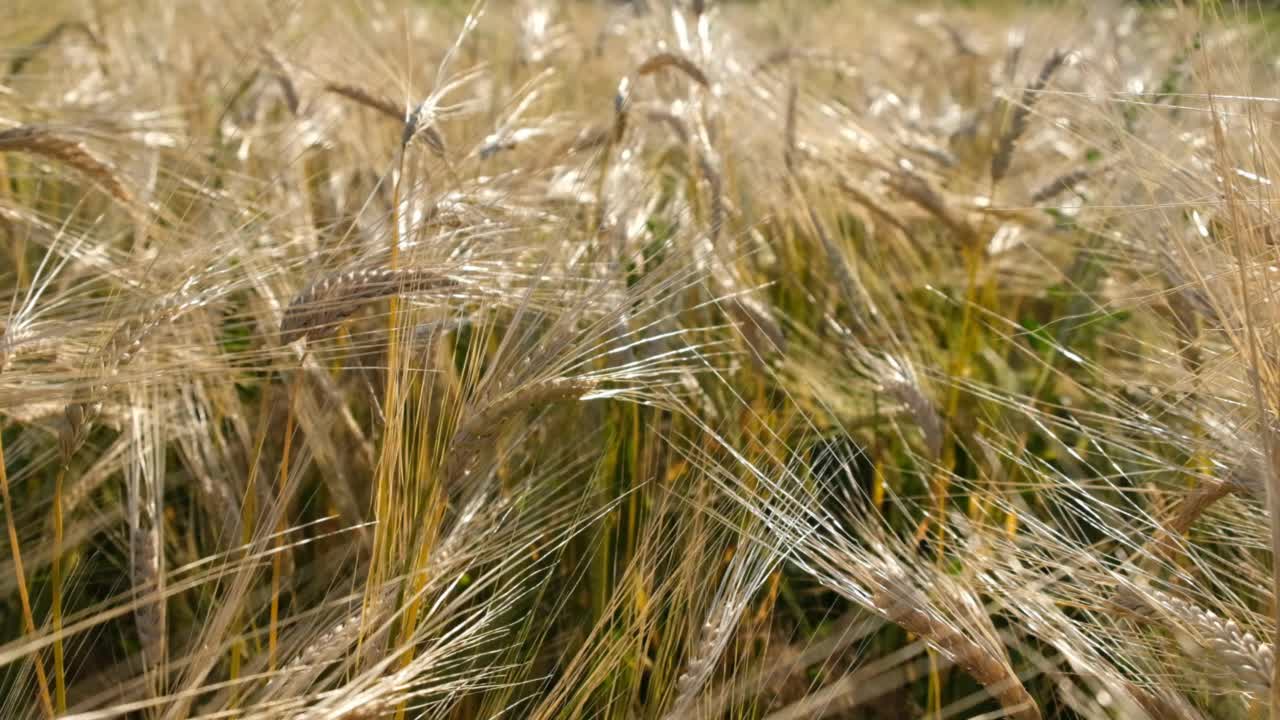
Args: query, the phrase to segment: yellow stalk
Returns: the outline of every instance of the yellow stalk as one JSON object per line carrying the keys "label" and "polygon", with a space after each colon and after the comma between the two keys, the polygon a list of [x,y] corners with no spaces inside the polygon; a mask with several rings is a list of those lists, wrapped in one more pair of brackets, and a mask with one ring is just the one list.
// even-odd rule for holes
{"label": "yellow stalk", "polygon": [[[31,606],[20,549],[19,538],[15,523],[12,499],[10,495],[2,439],[0,439],[0,499],[4,503],[9,542],[13,559],[17,586],[27,633],[33,635],[37,633]],[[46,717],[51,719],[55,717],[54,706],[50,695],[46,673],[38,655],[32,655],[40,694],[41,705]]]}
{"label": "yellow stalk", "polygon": [[52,622],[54,634],[53,648],[56,710],[59,715],[65,714],[67,706],[64,652],[64,644],[61,636],[62,626],[62,557],[64,536],[62,502],[63,489],[68,459],[64,458],[56,475],[52,510],[54,535],[51,567],[52,603]]}

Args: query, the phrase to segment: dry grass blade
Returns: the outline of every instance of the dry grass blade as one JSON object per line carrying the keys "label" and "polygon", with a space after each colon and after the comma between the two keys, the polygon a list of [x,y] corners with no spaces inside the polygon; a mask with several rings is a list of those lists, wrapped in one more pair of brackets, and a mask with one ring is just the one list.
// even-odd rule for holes
{"label": "dry grass blade", "polygon": [[345,614],[302,648],[284,668],[282,673],[271,680],[265,689],[269,695],[287,697],[304,688],[329,665],[341,659],[359,639],[362,625],[362,618],[376,617],[383,608],[386,599],[381,595],[375,595],[368,605]]}
{"label": "dry grass blade", "polygon": [[924,436],[930,459],[936,460],[941,457],[944,441],[945,423],[935,404],[926,397],[914,379],[904,379],[890,384],[887,388],[888,392],[904,404]]}
{"label": "dry grass blade", "polygon": [[[1172,558],[1184,545],[1178,539],[1189,531],[1207,510],[1220,500],[1241,489],[1241,485],[1231,480],[1202,483],[1180,502],[1176,514],[1166,527],[1162,527],[1134,554],[1136,567],[1140,572],[1159,560]],[[1125,586],[1120,588],[1112,602],[1117,609],[1123,612],[1135,612],[1144,604],[1144,600],[1135,588]]]}
{"label": "dry grass blade", "polygon": [[128,319],[119,324],[94,358],[98,375],[91,384],[78,390],[74,401],[65,407],[64,414],[68,425],[61,439],[64,453],[68,458],[81,446],[90,427],[102,411],[102,397],[109,389],[107,381],[122,368],[128,365],[141,353],[148,338],[163,325],[172,321],[201,302],[199,298],[184,291],[155,304],[140,316]]}
{"label": "dry grass blade", "polygon": [[325,91],[339,96],[363,106],[373,109],[394,120],[403,123],[407,114],[405,109],[393,101],[383,96],[377,95],[359,86],[344,83],[328,82],[324,86]]}
{"label": "dry grass blade", "polygon": [[645,118],[650,121],[664,125],[669,128],[681,147],[688,145],[690,133],[687,126],[682,119],[669,111],[659,108],[647,108],[645,112]]}
{"label": "dry grass blade", "polygon": [[923,176],[913,173],[902,173],[889,179],[889,185],[909,200],[928,212],[954,232],[958,239],[965,243],[974,242],[978,233],[971,223],[949,205],[941,192]]}
{"label": "dry grass blade", "polygon": [[419,108],[412,111],[405,122],[402,138],[402,146],[407,146],[412,143],[415,138],[420,135],[426,140],[428,146],[437,157],[444,158],[446,154],[446,145],[443,137],[434,123],[422,124],[423,109]]}
{"label": "dry grass blade", "polygon": [[120,468],[123,456],[128,446],[128,438],[122,436],[115,441],[112,446],[97,457],[92,465],[78,477],[74,484],[66,488],[62,500],[64,514],[70,516],[78,508],[109,478]]}
{"label": "dry grass blade", "polygon": [[164,487],[165,467],[164,451],[168,425],[161,416],[162,410],[146,412],[140,408],[157,406],[159,398],[154,389],[130,386],[129,456],[125,466],[126,516],[129,535],[129,570],[132,587],[137,603],[134,613],[144,666],[152,692],[158,695],[165,691],[161,669],[167,650],[167,605],[165,601]]}
{"label": "dry grass blade", "polygon": [[1056,49],[1045,62],[1035,80],[1024,89],[1019,103],[1013,110],[1008,126],[1000,136],[991,162],[990,171],[993,183],[998,183],[1006,174],[1010,165],[1016,143],[1026,131],[1031,111],[1039,96],[1053,76],[1069,55]]}
{"label": "dry grass blade", "polygon": [[[766,305],[750,295],[734,294],[718,300],[718,304],[723,308],[742,334],[744,339],[751,350],[753,362],[777,353],[785,353],[787,346],[786,337],[780,325]],[[728,286],[721,286],[725,292],[729,292]]]}
{"label": "dry grass blade", "polygon": [[419,127],[420,121],[418,110],[409,111],[388,98],[369,91],[357,85],[335,82],[328,82],[323,86],[326,92],[337,95],[358,104],[373,109],[403,125],[402,144],[407,145],[418,135],[422,135],[433,152],[439,157],[444,157],[446,150],[444,139],[434,124],[429,124],[424,127]]}
{"label": "dry grass blade", "polygon": [[1238,718],[1280,695],[1272,647],[1277,585],[1280,506],[1280,181],[1280,139],[1266,22],[1131,1],[921,10],[905,3],[670,2],[360,3],[129,3],[20,1],[0,65],[0,448],[6,455],[0,579],[0,718],[50,716],[326,720],[344,717],[905,717]]}
{"label": "dry grass blade", "polygon": [[762,73],[775,67],[797,61],[802,61],[831,71],[842,76],[853,77],[859,74],[855,65],[839,57],[817,49],[803,49],[784,47],[770,53],[762,60],[756,64],[752,70],[753,75]]}
{"label": "dry grass blade", "polygon": [[1149,590],[1147,594],[1149,606],[1177,622],[1178,627],[1189,630],[1213,653],[1244,687],[1264,695],[1270,690],[1275,663],[1273,645],[1260,640],[1251,633],[1243,631],[1235,621],[1224,619],[1213,612],[1159,590]]}
{"label": "dry grass blade", "polygon": [[[1166,530],[1161,530],[1151,542],[1152,552],[1164,556],[1172,554],[1178,546],[1174,538],[1186,534],[1206,511],[1218,501],[1239,490],[1241,486],[1231,481],[1204,482],[1180,503],[1176,514]],[[1145,556],[1146,552],[1139,555]]]}
{"label": "dry grass blade", "polygon": [[458,282],[435,272],[409,268],[396,270],[385,269],[354,270],[328,275],[313,282],[291,300],[282,320],[280,330],[280,342],[286,346],[297,340],[323,337],[333,332],[341,322],[352,315],[366,302],[401,294],[421,293],[458,287]]}
{"label": "dry grass blade", "polygon": [[1098,173],[1100,169],[1086,166],[1074,169],[1054,178],[1036,190],[1032,193],[1031,202],[1037,204],[1051,200],[1064,193],[1069,192],[1082,182]]}
{"label": "dry grass blade", "polygon": [[666,720],[689,716],[689,712],[701,696],[703,689],[715,666],[725,652],[734,631],[753,596],[767,580],[776,567],[779,558],[774,552],[758,545],[745,548],[738,548],[730,567],[721,580],[721,585],[714,598],[700,632],[700,638],[676,683],[677,696],[664,716]]}
{"label": "dry grass blade", "polygon": [[297,116],[300,109],[300,98],[292,78],[293,74],[288,65],[275,51],[268,47],[263,47],[263,53],[269,63],[275,71],[275,77],[291,114]]}
{"label": "dry grass blade", "polygon": [[[158,526],[153,518],[131,528],[130,537],[131,576],[134,591],[141,597],[163,590],[163,571],[160,545],[162,541]],[[166,610],[163,600],[140,602],[135,611],[140,644],[149,670],[161,663],[165,652],[166,624]]]}
{"label": "dry grass blade", "polygon": [[904,235],[910,235],[911,231],[897,215],[886,210],[884,202],[878,200],[860,187],[846,174],[840,174],[838,182],[840,189],[846,194],[857,204],[868,210],[876,220],[896,229]]}
{"label": "dry grass blade", "polygon": [[[608,126],[590,126],[583,128],[580,132],[563,144],[560,150],[560,154],[571,154],[594,150],[598,149],[606,145],[615,137],[621,138],[621,134],[618,130],[617,125],[619,118],[615,118],[615,124]],[[625,130],[625,120],[621,120],[623,125],[622,129]]]}
{"label": "dry grass blade", "polygon": [[454,435],[444,462],[445,476],[451,484],[462,480],[471,470],[479,455],[497,439],[509,422],[530,408],[578,398],[598,388],[598,381],[586,378],[552,378],[529,384],[495,399],[464,419]]}
{"label": "dry grass blade", "polygon": [[698,154],[698,166],[704,178],[707,182],[710,196],[709,201],[708,234],[712,247],[719,247],[719,241],[725,221],[724,183],[718,160],[714,156],[709,146],[705,146],[703,150]]}
{"label": "dry grass blade", "polygon": [[792,82],[789,86],[785,110],[784,131],[784,164],[789,173],[795,173],[797,146],[797,123],[799,88],[798,83]]}
{"label": "dry grass blade", "polygon": [[853,317],[860,322],[862,313],[867,306],[865,289],[849,266],[843,253],[829,234],[816,211],[810,205],[807,209],[810,222],[831,270],[837,278],[843,299]]}
{"label": "dry grass blade", "polygon": [[[20,599],[25,632],[34,636],[37,632],[26,580],[26,571],[23,564],[19,537],[15,520],[15,510],[9,487],[3,444],[0,439],[0,501],[4,508],[8,541],[13,561],[14,572],[17,578],[17,587]],[[42,658],[35,654],[33,661],[37,678],[41,707],[46,717],[52,719],[55,715],[53,702]]]}
{"label": "dry grass blade", "polygon": [[132,193],[113,167],[90,152],[83,143],[60,135],[50,128],[38,125],[24,125],[0,131],[0,153],[20,152],[39,156],[56,161],[74,169],[89,179],[100,185],[113,197],[133,212],[137,212],[139,206]]}
{"label": "dry grass blade", "polygon": [[936,618],[919,602],[913,600],[914,591],[898,588],[893,592],[878,590],[873,600],[874,605],[891,621],[937,648],[987,689],[998,701],[1010,717],[1022,720],[1040,720],[1041,714],[1037,704],[1010,668],[1006,658],[999,657],[966,636],[951,625]]}
{"label": "dry grass blade", "polygon": [[1183,698],[1172,693],[1156,693],[1140,687],[1130,684],[1126,689],[1144,711],[1154,720],[1205,720],[1203,716]]}
{"label": "dry grass blade", "polygon": [[670,52],[661,52],[647,58],[636,68],[636,75],[643,76],[652,74],[666,68],[675,68],[704,88],[709,88],[710,84],[706,74],[694,63],[686,57]]}
{"label": "dry grass blade", "polygon": [[620,142],[625,135],[630,107],[633,82],[629,76],[624,76],[619,82],[614,98],[614,112],[615,116],[611,134],[608,139],[614,143]]}
{"label": "dry grass blade", "polygon": [[64,35],[73,31],[82,34],[96,48],[102,49],[103,45],[101,41],[88,25],[81,21],[63,21],[58,23],[41,37],[29,45],[17,50],[10,61],[9,76],[19,75],[31,61],[41,52],[55,43]]}

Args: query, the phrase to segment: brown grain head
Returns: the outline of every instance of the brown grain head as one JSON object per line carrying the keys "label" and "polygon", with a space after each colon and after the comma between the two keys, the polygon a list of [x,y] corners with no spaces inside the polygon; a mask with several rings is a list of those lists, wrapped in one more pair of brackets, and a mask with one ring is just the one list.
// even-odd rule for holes
{"label": "brown grain head", "polygon": [[332,334],[341,322],[353,315],[364,303],[394,295],[420,293],[459,287],[457,282],[436,272],[410,268],[397,270],[378,268],[346,271],[326,275],[314,281],[293,297],[283,316],[280,329],[280,343],[287,345],[301,339],[318,338]]}
{"label": "brown grain head", "polygon": [[1024,89],[1019,103],[1013,110],[1008,126],[1000,136],[992,158],[990,171],[993,183],[998,183],[1006,174],[1010,166],[1017,141],[1027,130],[1031,110],[1051,78],[1066,60],[1068,54],[1060,50],[1055,50],[1045,62],[1035,80]]}
{"label": "brown grain head", "polygon": [[636,75],[645,76],[659,71],[666,68],[675,68],[704,88],[709,88],[710,84],[706,75],[698,66],[686,57],[670,52],[662,52],[651,56],[642,62],[636,69]]}
{"label": "brown grain head", "polygon": [[887,619],[938,649],[987,689],[1010,717],[1020,720],[1040,720],[1042,716],[1037,703],[1027,691],[1011,668],[1007,658],[973,639],[953,624],[938,617],[929,609],[927,601],[915,590],[904,586],[896,579],[889,579],[873,595],[873,604]]}
{"label": "brown grain head", "polygon": [[111,164],[97,157],[81,142],[57,133],[51,128],[39,125],[24,125],[0,131],[0,153],[23,153],[46,158],[67,166],[99,185],[132,212],[136,213],[141,207],[128,187]]}

